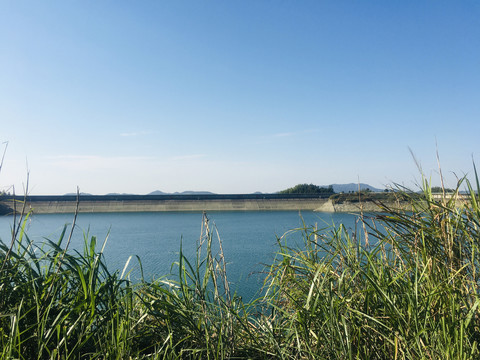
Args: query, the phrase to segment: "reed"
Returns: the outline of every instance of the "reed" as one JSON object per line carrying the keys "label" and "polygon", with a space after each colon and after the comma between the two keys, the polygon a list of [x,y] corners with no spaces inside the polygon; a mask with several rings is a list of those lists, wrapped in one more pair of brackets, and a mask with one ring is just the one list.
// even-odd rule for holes
{"label": "reed", "polygon": [[[268,280],[270,294],[266,299],[271,305],[273,315],[263,319],[264,326],[276,330],[269,333],[264,343],[269,343],[278,358],[345,359],[479,359],[480,319],[478,314],[479,296],[479,234],[478,178],[475,192],[468,180],[464,178],[460,180],[454,193],[443,193],[439,199],[432,196],[430,184],[423,178],[423,197],[403,190],[401,196],[408,197],[413,210],[409,212],[383,207],[384,213],[362,223],[359,231],[350,234],[342,225],[326,234],[313,228],[303,229],[305,248],[290,248],[280,240],[277,261],[272,265]],[[468,198],[459,194],[462,185],[469,190]]]}
{"label": "reed", "polygon": [[[410,202],[411,211],[383,207],[383,212],[376,215],[360,215],[357,229],[349,230],[342,226],[320,229],[306,224],[279,237],[277,257],[268,268],[263,295],[247,303],[230,291],[221,239],[215,226],[205,214],[195,258],[187,258],[181,246],[178,260],[171,275],[149,282],[131,283],[123,272],[109,270],[103,255],[107,240],[99,244],[96,238],[85,234],[83,252],[72,251],[67,247],[76,223],[65,227],[59,239],[34,244],[25,231],[28,213],[14,220],[11,243],[0,243],[0,359],[440,359],[480,359],[479,273],[480,257],[480,185],[477,177],[475,187],[465,178],[460,179],[454,192],[443,192],[440,197],[432,195],[430,183],[422,178],[422,195],[401,189],[395,193]],[[289,245],[290,235],[301,233],[303,244]],[[469,193],[465,196],[459,193],[464,187]]]}

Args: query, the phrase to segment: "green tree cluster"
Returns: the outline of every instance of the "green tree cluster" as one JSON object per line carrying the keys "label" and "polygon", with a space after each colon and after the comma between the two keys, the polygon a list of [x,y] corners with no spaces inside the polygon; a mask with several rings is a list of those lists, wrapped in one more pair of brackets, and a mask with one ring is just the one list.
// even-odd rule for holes
{"label": "green tree cluster", "polygon": [[443,188],[439,186],[433,186],[435,187],[431,187],[431,192],[434,193],[444,193],[442,192],[448,193],[452,193],[456,190],[449,188]]}
{"label": "green tree cluster", "polygon": [[316,185],[310,184],[299,184],[295,186],[279,192],[279,194],[333,194],[335,193],[333,189],[332,185],[331,185],[327,187],[321,187]]}

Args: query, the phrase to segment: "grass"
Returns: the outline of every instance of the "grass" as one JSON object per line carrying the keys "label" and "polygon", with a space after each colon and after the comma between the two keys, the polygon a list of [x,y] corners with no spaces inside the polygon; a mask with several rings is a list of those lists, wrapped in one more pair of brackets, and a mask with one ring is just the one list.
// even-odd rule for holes
{"label": "grass", "polygon": [[[60,238],[40,245],[32,243],[23,229],[27,215],[16,220],[10,244],[0,243],[0,359],[478,359],[480,337],[479,294],[480,268],[480,186],[477,178],[475,190],[466,178],[460,180],[454,193],[446,192],[440,198],[432,196],[430,184],[424,178],[422,196],[403,190],[400,195],[410,203],[412,212],[383,207],[383,212],[367,219],[361,216],[357,230],[351,232],[342,226],[326,229],[305,226],[294,231],[303,233],[304,246],[289,247],[284,237],[279,238],[277,256],[268,269],[263,296],[246,303],[230,292],[224,256],[217,230],[205,215],[196,256],[187,259],[181,247],[175,276],[150,282],[131,283],[118,271],[110,272],[103,257],[104,242],[98,247],[97,239],[86,235],[83,253],[68,250],[70,233],[66,226]],[[461,188],[468,188],[468,198],[458,196]],[[213,247],[221,249],[217,255],[212,252]]]}

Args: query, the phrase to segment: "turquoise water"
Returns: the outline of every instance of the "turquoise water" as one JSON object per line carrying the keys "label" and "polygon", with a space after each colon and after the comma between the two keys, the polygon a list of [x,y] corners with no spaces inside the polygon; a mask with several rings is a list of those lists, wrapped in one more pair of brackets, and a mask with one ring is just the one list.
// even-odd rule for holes
{"label": "turquoise water", "polygon": [[[140,257],[146,281],[164,276],[176,271],[172,264],[177,261],[181,243],[185,254],[193,261],[201,230],[202,213],[181,212],[151,213],[82,213],[78,215],[76,228],[69,248],[83,251],[84,235],[96,236],[99,250],[104,240],[108,237],[104,253],[110,271],[117,269],[121,272],[129,257],[134,256],[129,264],[130,278],[137,281],[140,277],[139,266],[135,256]],[[354,229],[357,216],[352,214],[303,212],[293,211],[274,212],[213,212],[208,214],[209,220],[217,226],[222,243],[227,265],[227,274],[233,289],[245,297],[251,297],[261,287],[265,265],[271,263],[277,250],[276,239],[289,230],[303,226],[303,222],[308,226],[326,227],[330,225],[342,223],[348,228]],[[71,225],[73,218],[73,214],[37,214],[28,219],[27,232],[30,239],[39,245],[46,238],[57,241],[65,224]],[[5,243],[9,242],[13,217],[0,217],[0,237]],[[289,236],[288,241],[291,245],[302,240],[298,234]]]}

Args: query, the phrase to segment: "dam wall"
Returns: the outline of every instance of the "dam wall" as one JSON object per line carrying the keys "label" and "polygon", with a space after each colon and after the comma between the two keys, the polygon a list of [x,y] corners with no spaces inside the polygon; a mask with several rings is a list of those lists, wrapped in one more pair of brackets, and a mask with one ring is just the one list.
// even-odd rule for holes
{"label": "dam wall", "polygon": [[[79,203],[79,212],[161,212],[184,211],[247,211],[304,210],[314,210],[320,207],[327,200],[187,200],[183,201],[175,200],[168,200],[136,201],[107,201],[103,202],[91,201],[84,201]],[[76,202],[64,202],[55,201],[51,202],[44,202],[28,203],[27,206],[32,209],[34,213],[74,213],[76,206]]]}
{"label": "dam wall", "polygon": [[[197,212],[208,211],[307,211],[330,212],[377,212],[382,210],[375,201],[352,202],[348,201],[338,202],[333,201],[326,196],[265,194],[267,195],[248,194],[248,195],[173,195],[148,196],[135,195],[103,196],[80,196],[78,200],[78,212],[83,213],[145,212],[182,212],[186,211]],[[15,208],[18,214],[25,205],[25,212],[31,211],[38,214],[74,213],[77,205],[77,196],[30,196],[25,198],[19,197],[10,197],[1,201],[1,214],[12,214]],[[407,210],[410,206],[407,202],[386,201],[382,203],[390,208]]]}
{"label": "dam wall", "polygon": [[[78,210],[81,213],[140,212],[162,212],[185,211],[199,212],[204,211],[283,211],[292,210],[299,211],[303,210],[312,211],[321,207],[327,202],[329,198],[315,197],[259,197],[247,196],[243,197],[235,195],[236,196],[188,197],[162,197],[148,198],[142,197],[136,198],[129,196],[124,198],[120,197],[81,197],[78,202]],[[38,196],[40,197],[28,197],[24,199],[9,199],[2,202],[13,210],[13,202],[16,201],[16,208],[17,212],[21,211],[24,203],[26,211],[31,211],[38,214],[45,213],[72,213],[76,211],[77,201],[75,197],[69,197],[63,198]]]}

